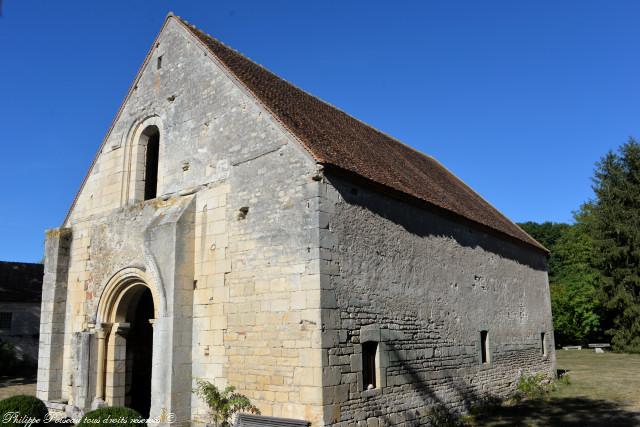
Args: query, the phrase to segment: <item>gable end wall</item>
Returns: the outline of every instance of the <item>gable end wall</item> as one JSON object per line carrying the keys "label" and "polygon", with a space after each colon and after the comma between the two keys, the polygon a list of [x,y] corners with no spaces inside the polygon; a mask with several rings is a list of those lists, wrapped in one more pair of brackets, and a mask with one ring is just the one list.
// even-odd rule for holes
{"label": "gable end wall", "polygon": [[[181,360],[180,376],[203,378],[222,386],[230,384],[249,396],[265,415],[306,419],[322,425],[321,392],[321,334],[319,281],[317,188],[312,178],[317,172],[315,162],[281,126],[225,72],[179,23],[170,18],[157,40],[159,44],[140,73],[137,83],[121,110],[66,222],[71,234],[67,287],[63,309],[64,356],[56,368],[61,372],[60,396],[72,405],[93,401],[95,383],[80,384],[79,375],[92,377],[96,372],[83,372],[72,355],[80,352],[73,337],[80,333],[89,334],[94,341],[97,306],[107,281],[125,267],[140,267],[161,273],[165,265],[153,265],[156,258],[179,263],[183,254],[160,253],[163,248],[148,247],[147,236],[177,206],[189,203],[190,233],[180,241],[194,251],[188,254],[193,263],[175,277],[185,301],[193,301],[191,308],[167,307],[168,316],[177,311],[193,314],[184,319],[173,319],[173,345],[153,351],[169,352],[173,346],[190,347],[192,361]],[[132,203],[123,198],[127,173],[127,153],[135,127],[151,116],[160,128],[161,135],[159,199]],[[190,418],[197,424],[207,421],[207,408],[187,386],[178,393],[191,398]],[[162,69],[156,70],[157,55],[163,55]],[[241,208],[249,208],[242,218]]]}

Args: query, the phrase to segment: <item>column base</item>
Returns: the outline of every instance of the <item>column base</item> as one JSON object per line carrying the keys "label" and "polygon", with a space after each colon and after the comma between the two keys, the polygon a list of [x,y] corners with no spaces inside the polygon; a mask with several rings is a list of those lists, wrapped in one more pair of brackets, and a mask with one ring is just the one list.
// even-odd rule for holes
{"label": "column base", "polygon": [[91,410],[99,409],[100,408],[106,407],[108,406],[106,402],[103,399],[99,398],[96,397],[93,401],[91,405]]}

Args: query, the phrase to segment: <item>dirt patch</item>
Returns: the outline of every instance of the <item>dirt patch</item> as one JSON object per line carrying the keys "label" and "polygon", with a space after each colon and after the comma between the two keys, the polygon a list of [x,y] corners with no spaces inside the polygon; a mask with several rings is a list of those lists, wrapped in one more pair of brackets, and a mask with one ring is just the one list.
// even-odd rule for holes
{"label": "dirt patch", "polygon": [[21,376],[13,378],[5,377],[0,377],[0,400],[9,397],[17,395],[36,395],[36,376]]}

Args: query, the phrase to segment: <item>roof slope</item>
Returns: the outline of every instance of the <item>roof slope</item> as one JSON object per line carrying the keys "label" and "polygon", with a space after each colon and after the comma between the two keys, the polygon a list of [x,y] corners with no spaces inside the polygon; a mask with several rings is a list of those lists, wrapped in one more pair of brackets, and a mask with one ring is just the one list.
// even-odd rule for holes
{"label": "roof slope", "polygon": [[194,35],[204,43],[220,62],[264,104],[305,146],[318,162],[337,167],[449,211],[547,252],[545,248],[502,214],[433,158],[417,151],[356,119],[323,101],[303,91],[183,20],[178,18]]}
{"label": "roof slope", "polygon": [[42,295],[42,287],[44,271],[43,264],[8,262],[0,261],[0,302],[40,302]]}

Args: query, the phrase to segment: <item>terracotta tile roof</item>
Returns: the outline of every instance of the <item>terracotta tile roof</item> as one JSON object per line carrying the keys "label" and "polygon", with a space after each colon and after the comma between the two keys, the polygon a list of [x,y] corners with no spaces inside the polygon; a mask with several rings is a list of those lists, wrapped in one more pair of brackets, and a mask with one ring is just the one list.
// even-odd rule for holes
{"label": "terracotta tile roof", "polygon": [[441,208],[542,250],[546,249],[487,202],[433,158],[417,151],[356,119],[323,101],[305,92],[185,21],[178,18],[198,39],[202,41],[222,64],[291,132],[303,143],[305,147],[319,163],[336,167]]}
{"label": "terracotta tile roof", "polygon": [[42,287],[44,271],[43,264],[8,262],[0,261],[0,302],[40,302],[42,295]]}

